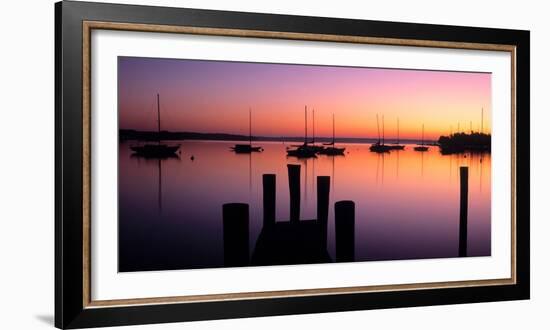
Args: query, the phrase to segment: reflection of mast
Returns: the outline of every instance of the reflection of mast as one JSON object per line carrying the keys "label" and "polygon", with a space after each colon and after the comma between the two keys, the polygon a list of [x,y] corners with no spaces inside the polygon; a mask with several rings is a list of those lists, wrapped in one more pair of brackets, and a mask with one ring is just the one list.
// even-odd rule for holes
{"label": "reflection of mast", "polygon": [[316,182],[315,165],[315,158],[313,158],[312,161],[312,179],[313,177],[312,184],[312,191],[315,191]]}
{"label": "reflection of mast", "polygon": [[482,185],[483,169],[483,163],[484,153],[481,153],[480,156],[479,172],[480,174],[480,189],[479,187],[480,193],[482,190]]}
{"label": "reflection of mast", "polygon": [[332,156],[332,188],[333,192],[335,190],[334,186],[335,182],[335,156]]}
{"label": "reflection of mast", "polygon": [[305,173],[304,182],[304,204],[307,205],[308,199],[308,161],[307,157],[304,161],[305,166],[304,169]]}
{"label": "reflection of mast", "polygon": [[382,163],[381,180],[382,185],[384,182],[384,178],[385,162],[385,157],[383,153],[381,155],[382,159]]}
{"label": "reflection of mast", "polygon": [[452,182],[452,155],[447,156],[449,157],[449,183]]}
{"label": "reflection of mast", "polygon": [[[384,153],[378,153],[377,161],[376,176],[376,181],[377,185],[380,179],[380,183],[383,184],[384,182],[384,172],[385,162]],[[380,165],[381,162],[381,167]]]}
{"label": "reflection of mast", "polygon": [[424,167],[424,162],[423,157],[424,159],[424,153],[421,153],[421,177],[423,177]]}
{"label": "reflection of mast", "polygon": [[252,153],[249,153],[249,167],[248,171],[249,177],[249,192],[253,191],[252,190]]}
{"label": "reflection of mast", "polygon": [[162,173],[161,160],[159,157],[158,162],[158,201],[159,217],[162,211]]}
{"label": "reflection of mast", "polygon": [[376,174],[376,184],[378,184],[379,178],[379,169],[380,165],[379,167],[380,161],[380,154],[378,154],[377,157]]}
{"label": "reflection of mast", "polygon": [[395,151],[397,152],[396,165],[396,176],[398,179],[399,175],[399,158],[400,150]]}

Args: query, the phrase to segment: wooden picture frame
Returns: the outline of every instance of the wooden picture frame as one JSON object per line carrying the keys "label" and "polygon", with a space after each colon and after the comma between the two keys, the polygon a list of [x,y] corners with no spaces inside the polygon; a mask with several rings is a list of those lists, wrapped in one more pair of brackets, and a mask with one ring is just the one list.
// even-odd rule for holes
{"label": "wooden picture frame", "polygon": [[[527,31],[310,17],[202,10],[62,1],[55,5],[56,127],[55,254],[56,258],[55,325],[60,328],[75,328],[278,315],[327,312],[524,299],[529,299],[529,147],[529,101],[530,39]],[[478,50],[490,50],[510,52],[512,60],[512,109],[512,151],[510,184],[512,188],[511,213],[511,278],[391,285],[366,286],[260,292],[251,292],[94,301],[91,297],[91,203],[91,97],[91,31],[110,30],[297,40]]]}

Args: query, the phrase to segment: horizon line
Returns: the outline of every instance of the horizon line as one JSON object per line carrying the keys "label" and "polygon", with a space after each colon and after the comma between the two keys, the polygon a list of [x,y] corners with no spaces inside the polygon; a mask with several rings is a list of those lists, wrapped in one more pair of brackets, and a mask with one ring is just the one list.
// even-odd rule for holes
{"label": "horizon line", "polygon": [[[178,134],[216,135],[228,135],[236,137],[241,137],[244,139],[249,139],[249,135],[238,134],[234,133],[214,132],[179,131],[161,130],[161,133]],[[421,137],[415,138],[398,138],[395,136],[391,136],[382,138],[365,136],[361,137],[350,137],[342,136],[340,137],[334,137],[335,140],[343,139],[348,140],[388,140],[411,141],[423,140]],[[252,139],[264,138],[271,139],[279,139],[284,142],[284,140],[304,140],[306,136],[295,136],[273,135],[251,135]],[[122,131],[129,131],[138,133],[153,134],[158,134],[158,132],[151,130],[141,130],[135,129],[119,128],[119,133]],[[308,136],[307,140],[317,140],[321,139],[326,140],[332,140],[332,136]],[[462,131],[460,132],[453,132],[452,135],[459,134],[474,134],[474,133],[487,135],[491,136],[491,133],[486,133],[472,130],[470,133]],[[435,141],[438,139],[429,138],[425,138],[426,141]],[[440,137],[445,137],[450,135],[441,134]]]}

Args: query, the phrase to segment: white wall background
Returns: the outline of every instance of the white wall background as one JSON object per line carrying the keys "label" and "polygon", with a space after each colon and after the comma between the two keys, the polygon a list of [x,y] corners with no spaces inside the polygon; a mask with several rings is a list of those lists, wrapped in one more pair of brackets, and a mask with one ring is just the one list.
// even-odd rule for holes
{"label": "white wall background", "polygon": [[[550,24],[545,1],[467,0],[449,2],[433,0],[391,0],[374,2],[345,0],[325,2],[317,0],[299,1],[293,0],[259,1],[231,0],[176,1],[162,0],[136,0],[121,2],[227,10],[413,22],[525,29],[531,30],[531,141],[532,259],[532,300],[526,301],[381,310],[202,322],[179,324],[140,326],[144,329],[291,329],[302,327],[323,329],[340,328],[363,329],[367,328],[448,329],[549,329],[550,323],[547,315],[550,304],[550,213],[546,207],[550,200],[546,185],[550,184],[547,168],[550,160],[544,136],[550,122],[550,101],[548,97],[550,70]],[[52,0],[5,1],[0,11],[0,189],[0,329],[45,329],[53,327],[54,201],[54,20]]]}

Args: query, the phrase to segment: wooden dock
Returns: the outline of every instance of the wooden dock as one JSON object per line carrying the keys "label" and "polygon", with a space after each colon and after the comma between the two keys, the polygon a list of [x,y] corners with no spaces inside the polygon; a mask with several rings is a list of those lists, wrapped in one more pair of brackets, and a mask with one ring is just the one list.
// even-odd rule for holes
{"label": "wooden dock", "polygon": [[[330,187],[330,176],[317,176],[317,219],[300,220],[300,179],[301,169],[300,165],[287,164],[289,183],[290,207],[290,219],[285,221],[276,221],[276,174],[266,174],[262,175],[263,189],[263,226],[251,255],[249,259],[249,239],[248,235],[249,219],[248,204],[232,203],[223,205],[224,245],[224,265],[229,266],[263,265],[307,264],[316,263],[329,263],[333,261],[327,250],[327,240]],[[351,201],[339,201],[335,205],[336,251],[336,262],[348,262],[354,260],[355,210],[355,204]]]}

